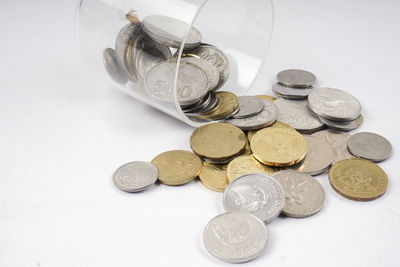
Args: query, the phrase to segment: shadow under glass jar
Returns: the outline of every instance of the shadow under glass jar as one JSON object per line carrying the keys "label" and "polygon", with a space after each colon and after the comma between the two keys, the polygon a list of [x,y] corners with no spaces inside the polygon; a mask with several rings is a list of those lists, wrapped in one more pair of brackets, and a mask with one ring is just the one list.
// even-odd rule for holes
{"label": "shadow under glass jar", "polygon": [[249,92],[264,62],[271,41],[274,17],[272,0],[88,0],[79,0],[75,16],[75,28],[79,45],[83,55],[96,72],[110,76],[122,91],[159,110],[185,122],[191,126],[198,127],[207,123],[188,112],[199,104],[212,106],[212,101],[217,102],[214,92],[227,91],[239,96]]}

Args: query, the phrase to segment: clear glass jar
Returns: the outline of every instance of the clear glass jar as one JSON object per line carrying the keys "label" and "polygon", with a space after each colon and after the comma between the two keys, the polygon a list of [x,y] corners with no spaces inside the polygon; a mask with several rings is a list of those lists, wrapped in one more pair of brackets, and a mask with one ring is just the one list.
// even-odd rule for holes
{"label": "clear glass jar", "polygon": [[182,35],[181,46],[171,51],[176,64],[171,86],[173,90],[173,101],[167,102],[156,99],[146,92],[143,78],[126,80],[122,77],[116,77],[118,88],[127,94],[187,123],[195,127],[199,127],[207,122],[194,119],[184,114],[178,101],[177,92],[177,83],[180,74],[178,71],[187,38],[192,30],[192,26],[200,31],[202,38],[201,42],[211,44],[219,49],[228,57],[230,65],[230,76],[220,90],[229,91],[239,96],[249,92],[265,60],[272,36],[274,18],[273,1],[269,0],[132,0],[79,0],[75,16],[75,28],[79,45],[83,55],[96,72],[108,79],[103,60],[105,49],[116,47],[116,39],[121,29],[132,21],[139,20],[151,15],[159,15],[171,17],[187,23],[188,27]]}

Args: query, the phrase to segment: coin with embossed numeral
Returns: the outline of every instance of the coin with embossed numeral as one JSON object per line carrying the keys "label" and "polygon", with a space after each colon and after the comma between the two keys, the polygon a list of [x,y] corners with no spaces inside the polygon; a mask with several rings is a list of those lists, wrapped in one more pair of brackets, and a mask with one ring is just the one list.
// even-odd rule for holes
{"label": "coin with embossed numeral", "polygon": [[155,183],[158,177],[158,173],[157,168],[153,165],[147,162],[141,161],[135,161],[123,165],[116,170],[113,176],[113,182],[117,188],[123,191],[128,192],[138,192],[144,190],[148,188]]}
{"label": "coin with embossed numeral", "polygon": [[307,174],[289,170],[285,170],[274,173],[272,176],[282,185],[285,192],[286,199],[284,208],[283,209],[283,213],[289,217],[300,218],[311,216],[321,210],[325,202],[325,191],[319,182],[311,176]]}
{"label": "coin with embossed numeral", "polygon": [[209,253],[223,261],[231,263],[243,263],[254,259],[262,253],[268,242],[268,233],[265,224],[255,216],[244,212],[227,212],[229,213],[222,214],[212,219],[205,228],[203,234],[203,241],[205,247]]}

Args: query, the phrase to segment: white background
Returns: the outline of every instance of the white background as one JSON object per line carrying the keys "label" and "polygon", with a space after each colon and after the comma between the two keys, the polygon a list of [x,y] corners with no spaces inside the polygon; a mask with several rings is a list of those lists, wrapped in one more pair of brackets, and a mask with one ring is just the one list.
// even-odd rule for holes
{"label": "white background", "polygon": [[[1,0],[0,7],[0,242],[0,267],[48,266],[52,267],[153,266],[219,266],[225,264],[208,255],[202,246],[202,230],[211,218],[223,212],[221,194],[208,190],[197,181],[180,187],[158,185],[141,194],[126,194],[115,189],[111,180],[112,173],[121,164],[135,160],[150,160],[159,153],[172,149],[189,149],[189,138],[192,128],[117,91],[111,81],[97,79],[80,60],[74,47],[73,32],[73,16],[75,1],[24,1]],[[363,106],[364,125],[357,131],[371,131],[381,134],[391,141],[394,148],[392,157],[379,164],[389,175],[389,189],[381,199],[365,203],[348,200],[335,193],[329,184],[326,174],[317,177],[327,192],[326,206],[318,215],[305,219],[279,218],[267,225],[271,236],[264,255],[245,266],[398,266],[399,259],[400,221],[399,151],[400,139],[399,121],[400,37],[400,1],[344,0],[332,1],[310,0],[279,0],[276,4],[276,28],[270,53],[255,93],[273,94],[270,89],[277,71],[288,68],[304,68],[316,74],[320,85],[345,89],[358,97]]]}

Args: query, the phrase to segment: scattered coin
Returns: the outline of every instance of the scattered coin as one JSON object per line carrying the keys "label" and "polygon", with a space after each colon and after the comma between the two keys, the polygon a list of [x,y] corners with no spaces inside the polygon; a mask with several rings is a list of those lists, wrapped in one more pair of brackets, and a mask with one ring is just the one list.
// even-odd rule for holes
{"label": "scattered coin", "polygon": [[376,199],[385,193],[388,185],[388,178],[385,172],[376,164],[370,161],[363,159],[346,159],[336,163],[330,170],[329,175],[330,184],[337,192],[343,196],[352,200],[363,201],[368,201]]}
{"label": "scattered coin", "polygon": [[272,175],[282,186],[284,190],[286,198],[285,204],[282,213],[289,217],[298,218],[304,218],[313,215],[318,212],[323,208],[325,201],[325,191],[319,182],[314,178],[308,174],[289,170],[283,170]]}
{"label": "scattered coin", "polygon": [[339,161],[344,159],[353,158],[352,154],[348,151],[347,145],[350,134],[333,130],[329,129],[317,132],[311,135],[324,139],[329,145],[330,145],[333,151],[333,160],[332,165]]}
{"label": "scattered coin", "polygon": [[239,103],[239,112],[232,116],[232,118],[238,119],[250,117],[255,115],[259,113],[263,110],[264,106],[264,104],[262,100],[254,96],[240,96],[238,97]]}
{"label": "scattered coin", "polygon": [[[290,129],[295,130],[295,129],[288,125],[284,123],[277,121],[274,122],[274,123],[266,127],[277,128],[286,128]],[[255,133],[259,131],[260,130],[250,130],[252,131],[248,131],[247,135],[249,143],[250,142],[252,138],[255,134]]]}
{"label": "scattered coin", "polygon": [[163,153],[155,157],[151,162],[158,169],[159,181],[162,183],[169,185],[180,185],[185,184],[193,180],[199,175],[202,165],[201,159],[189,151],[179,150],[171,150]]}
{"label": "scattered coin", "polygon": [[325,118],[329,120],[338,121],[351,121],[357,119],[360,115],[361,110],[361,106],[359,102],[355,97],[348,93],[344,91],[338,89],[330,88],[320,88],[315,90],[309,95],[308,100],[309,106],[312,111],[321,117]]}
{"label": "scattered coin", "polygon": [[322,117],[319,117],[319,120],[330,128],[333,129],[341,131],[349,131],[353,130],[357,128],[362,124],[363,120],[363,118],[361,114],[358,118],[352,121],[343,121],[345,122],[339,121],[334,121],[326,119]]}
{"label": "scattered coin", "polygon": [[218,97],[220,104],[220,106],[216,109],[210,112],[200,116],[197,116],[197,118],[205,120],[220,120],[229,117],[237,111],[239,104],[237,96],[232,93],[228,92],[224,92],[220,91],[222,92],[217,92],[216,95]]}
{"label": "scattered coin", "polygon": [[221,192],[223,192],[228,185],[227,176],[227,165],[217,165],[204,162],[201,171],[199,175],[199,177],[203,185],[208,188],[214,191]]}
{"label": "scattered coin", "polygon": [[201,42],[201,33],[197,29],[192,26],[191,30],[188,24],[180,20],[171,17],[159,15],[151,15],[146,17],[142,19],[143,30],[155,41],[174,48],[180,48],[182,42],[185,36],[190,29],[190,31],[187,37],[184,47],[186,49],[197,47]]}
{"label": "scattered coin", "polygon": [[208,252],[212,255],[223,261],[230,263],[241,263],[250,261],[258,257],[266,247],[268,240],[268,233],[265,224],[258,218],[248,213],[242,212],[230,212],[228,213],[222,214],[212,219],[207,225],[203,233],[203,239],[204,245]]}
{"label": "scattered coin", "polygon": [[255,96],[261,99],[273,102],[273,101],[277,99],[276,97],[265,95],[257,95]]}
{"label": "scattered coin", "polygon": [[277,121],[279,121],[287,124],[294,128],[301,133],[312,133],[316,131],[321,130],[325,125],[319,121],[318,117],[313,114],[309,109],[307,100],[290,100],[281,98],[274,101],[274,103],[278,109],[278,114]]}
{"label": "scattered coin", "polygon": [[195,154],[213,160],[222,160],[230,158],[237,155],[241,153],[245,146],[246,142],[246,137],[242,130],[232,125],[225,123],[213,123],[197,128],[192,134],[190,138],[190,143],[191,147]]}
{"label": "scattered coin", "polygon": [[283,84],[277,83],[272,86],[272,90],[273,90],[275,94],[284,98],[291,99],[307,99],[308,95],[312,93],[314,90],[312,87],[308,88],[294,88],[282,85]]}
{"label": "scattered coin", "polygon": [[293,165],[301,161],[305,157],[307,150],[307,143],[304,137],[299,133],[297,131],[285,128],[266,128],[257,132],[252,138],[250,142],[250,146],[254,156],[257,160],[267,165],[272,166],[284,167]]}
{"label": "scattered coin", "polygon": [[229,182],[231,182],[237,178],[246,174],[258,173],[270,175],[274,173],[275,171],[276,170],[271,167],[266,166],[257,161],[252,155],[243,155],[234,159],[228,164],[227,169],[227,178]]}
{"label": "scattered coin", "polygon": [[135,161],[123,165],[116,170],[113,176],[113,182],[116,187],[123,191],[132,193],[142,191],[148,188],[155,183],[158,177],[158,173],[157,168],[153,165],[147,162],[141,161]]}
{"label": "scattered coin", "polygon": [[361,132],[353,135],[349,138],[348,143],[348,149],[354,156],[359,157],[370,160],[375,162],[379,162],[384,160],[390,156],[392,151],[392,146],[389,141],[385,138],[377,134],[368,132]]}
{"label": "scattered coin", "polygon": [[302,88],[311,86],[315,83],[316,79],[316,76],[310,72],[298,69],[289,69],[280,72],[277,74],[277,78],[278,82],[286,86],[291,87]]}
{"label": "scattered coin", "polygon": [[104,66],[108,74],[113,80],[119,84],[126,84],[128,80],[128,77],[116,57],[115,52],[112,48],[108,48],[103,51],[103,60]]}
{"label": "scattered coin", "polygon": [[316,136],[303,135],[307,142],[307,152],[305,157],[303,161],[295,165],[291,166],[291,169],[306,173],[310,175],[318,175],[326,171],[330,166],[334,159],[334,155],[332,147],[323,139]]}
{"label": "scattered coin", "polygon": [[280,214],[285,204],[285,195],[282,186],[273,178],[264,174],[247,174],[236,179],[229,184],[224,193],[223,201],[226,212],[237,211],[241,211],[253,214],[266,223],[270,222]]}

